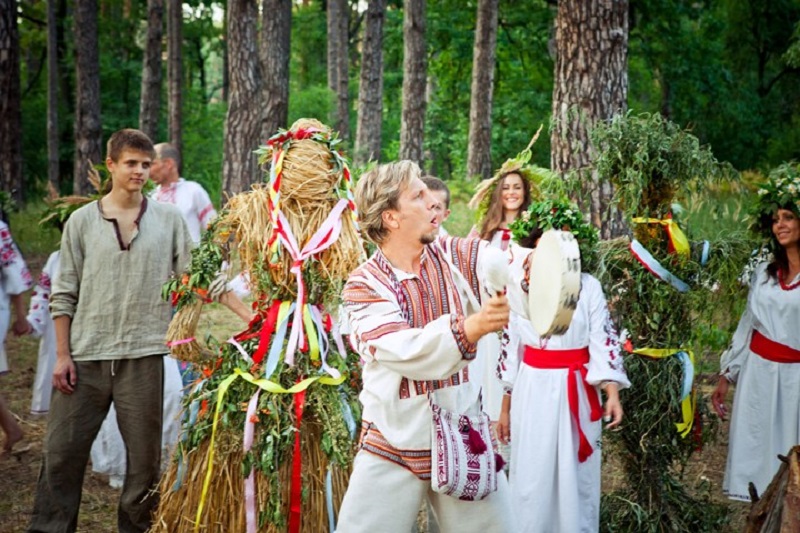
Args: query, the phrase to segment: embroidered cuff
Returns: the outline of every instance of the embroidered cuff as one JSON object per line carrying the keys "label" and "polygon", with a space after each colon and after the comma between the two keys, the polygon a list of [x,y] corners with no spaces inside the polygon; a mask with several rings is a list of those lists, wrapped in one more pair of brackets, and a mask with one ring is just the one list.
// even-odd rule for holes
{"label": "embroidered cuff", "polygon": [[465,317],[463,315],[451,314],[451,330],[457,345],[464,359],[472,360],[476,357],[477,349],[477,343],[472,343],[467,340],[466,334],[464,328]]}

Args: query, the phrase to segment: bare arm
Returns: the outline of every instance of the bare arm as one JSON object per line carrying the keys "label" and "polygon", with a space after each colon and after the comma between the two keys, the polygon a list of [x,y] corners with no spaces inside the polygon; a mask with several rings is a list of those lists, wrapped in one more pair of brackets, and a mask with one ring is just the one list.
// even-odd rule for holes
{"label": "bare arm", "polygon": [[251,309],[232,291],[229,291],[222,294],[219,298],[219,302],[229,309],[247,323],[251,321],[254,315]]}

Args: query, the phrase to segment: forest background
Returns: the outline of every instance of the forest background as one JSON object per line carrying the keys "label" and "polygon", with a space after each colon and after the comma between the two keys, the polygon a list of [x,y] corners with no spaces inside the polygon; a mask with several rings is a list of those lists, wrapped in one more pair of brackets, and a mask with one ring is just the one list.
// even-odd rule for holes
{"label": "forest background", "polygon": [[[800,156],[800,71],[790,60],[797,47],[800,0],[630,0],[627,60],[627,105],[630,111],[659,113],[693,132],[722,161],[729,161],[736,169],[767,169]],[[143,0],[54,0],[57,50],[57,122],[48,126],[47,31],[48,3],[42,0],[0,0],[2,7],[16,10],[20,51],[19,78],[21,109],[22,186],[3,180],[3,189],[14,189],[17,200],[38,200],[44,196],[48,179],[48,134],[58,136],[58,187],[62,193],[72,192],[76,167],[76,58],[81,54],[99,54],[99,70],[87,74],[97,77],[103,143],[115,129],[140,125],[140,100],[148,24],[148,3]],[[179,76],[167,72],[167,44],[173,29],[166,23],[162,41],[160,99],[153,137],[156,142],[174,139],[172,114],[177,104],[184,160],[183,176],[201,182],[219,204],[223,185],[223,145],[230,79],[226,72],[227,24],[225,15],[232,2],[182,1]],[[540,124],[550,125],[554,82],[554,27],[558,2],[539,0],[500,0],[497,4],[496,54],[491,122],[491,169],[520,151]],[[429,0],[425,9],[427,65],[422,162],[428,172],[455,183],[466,179],[473,52],[478,2],[462,0]],[[301,0],[291,3],[288,85],[288,124],[301,117],[315,117],[336,126],[337,95],[329,83],[327,11],[336,1]],[[400,152],[401,113],[404,70],[403,1],[384,2],[380,152],[372,157],[384,161],[396,159]],[[367,2],[349,1],[346,55],[347,83],[347,124],[343,128],[343,148],[351,151],[357,128],[359,87]],[[74,25],[75,5],[95,4],[97,15],[97,50],[84,50]],[[550,167],[550,139],[544,134],[533,150],[535,163]],[[266,1],[260,5],[264,23],[271,18],[270,4],[288,3]],[[168,88],[174,78],[180,81],[178,92]],[[149,0],[168,8],[172,0]]]}

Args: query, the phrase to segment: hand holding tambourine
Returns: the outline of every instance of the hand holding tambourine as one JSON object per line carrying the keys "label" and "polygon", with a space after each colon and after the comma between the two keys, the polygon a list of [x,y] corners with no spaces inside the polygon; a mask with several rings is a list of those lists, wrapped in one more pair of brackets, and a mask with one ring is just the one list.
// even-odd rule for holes
{"label": "hand holding tambourine", "polygon": [[581,264],[579,246],[573,234],[569,231],[547,230],[540,238],[532,255],[529,271],[528,316],[538,335],[545,338],[555,335],[564,334],[568,329],[578,302],[580,291]]}

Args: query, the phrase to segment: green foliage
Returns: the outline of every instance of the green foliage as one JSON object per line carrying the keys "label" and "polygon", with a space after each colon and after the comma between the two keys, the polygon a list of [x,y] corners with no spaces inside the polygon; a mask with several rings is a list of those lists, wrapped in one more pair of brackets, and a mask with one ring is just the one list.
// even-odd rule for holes
{"label": "green foliage", "polygon": [[615,185],[615,201],[629,220],[636,217],[650,217],[663,218],[671,209],[671,204],[677,193],[687,194],[692,186],[722,175],[722,169],[708,147],[701,147],[698,139],[675,124],[656,114],[644,114],[637,116],[629,114],[615,116],[610,122],[598,124],[591,133],[592,142],[598,149],[595,165],[601,178],[609,181]]}

